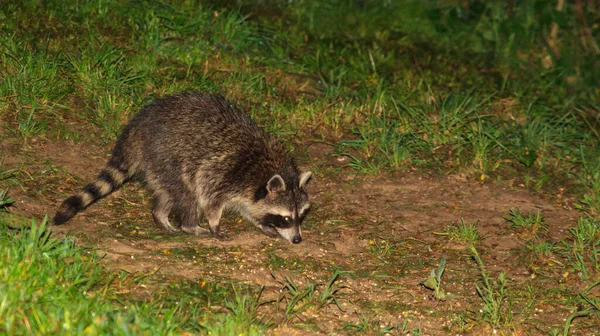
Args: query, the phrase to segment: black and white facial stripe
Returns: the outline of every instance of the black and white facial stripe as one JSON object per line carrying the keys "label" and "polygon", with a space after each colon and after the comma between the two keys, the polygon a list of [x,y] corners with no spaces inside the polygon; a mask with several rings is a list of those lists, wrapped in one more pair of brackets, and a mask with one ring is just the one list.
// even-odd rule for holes
{"label": "black and white facial stripe", "polygon": [[293,226],[294,224],[292,217],[288,216],[283,216],[275,214],[268,214],[263,217],[263,224],[269,226],[271,226],[277,228],[288,228]]}
{"label": "black and white facial stripe", "polygon": [[276,228],[287,228],[291,227],[295,225],[299,226],[306,217],[310,211],[310,203],[302,207],[299,212],[300,214],[297,216],[293,216],[277,214],[268,214],[263,217],[263,225],[270,226]]}
{"label": "black and white facial stripe", "polygon": [[278,234],[292,243],[297,244],[302,241],[302,235],[300,225],[310,211],[310,203],[305,203],[300,209],[300,211],[295,211],[294,214],[290,215],[289,211],[280,211],[274,214],[273,213],[265,215],[261,221],[262,226],[273,228]]}
{"label": "black and white facial stripe", "polygon": [[306,217],[310,211],[310,203],[307,203],[300,208],[295,214],[290,213],[290,212],[285,210],[277,211],[274,213],[270,213],[265,215],[262,220],[263,224],[268,226],[286,228],[284,227],[289,227],[295,224],[300,225],[301,223]]}

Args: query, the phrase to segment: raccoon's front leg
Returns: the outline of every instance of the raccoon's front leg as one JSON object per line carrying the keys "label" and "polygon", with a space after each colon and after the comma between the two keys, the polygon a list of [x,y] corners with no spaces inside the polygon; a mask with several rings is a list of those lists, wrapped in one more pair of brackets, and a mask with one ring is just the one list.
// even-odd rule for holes
{"label": "raccoon's front leg", "polygon": [[208,210],[205,214],[209,225],[209,228],[212,234],[218,237],[223,237],[223,236],[220,231],[220,218],[221,220],[223,210],[222,207],[212,207],[214,208]]}
{"label": "raccoon's front leg", "polygon": [[220,239],[227,239],[226,235],[220,232],[220,220],[222,216],[223,212],[223,206],[219,204],[214,204],[211,206],[207,207],[204,211],[205,216],[208,222],[210,231],[212,235]]}
{"label": "raccoon's front leg", "polygon": [[259,228],[263,233],[272,238],[275,238],[280,237],[280,234],[274,229],[270,227],[262,225],[259,226]]}

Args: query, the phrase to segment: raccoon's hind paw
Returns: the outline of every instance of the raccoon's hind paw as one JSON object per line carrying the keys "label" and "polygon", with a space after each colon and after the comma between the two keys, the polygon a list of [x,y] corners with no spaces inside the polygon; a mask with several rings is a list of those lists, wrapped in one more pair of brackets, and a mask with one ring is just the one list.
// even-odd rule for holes
{"label": "raccoon's hind paw", "polygon": [[213,235],[209,229],[203,228],[199,226],[191,227],[182,226],[182,230],[186,233],[198,236],[205,237],[212,237]]}

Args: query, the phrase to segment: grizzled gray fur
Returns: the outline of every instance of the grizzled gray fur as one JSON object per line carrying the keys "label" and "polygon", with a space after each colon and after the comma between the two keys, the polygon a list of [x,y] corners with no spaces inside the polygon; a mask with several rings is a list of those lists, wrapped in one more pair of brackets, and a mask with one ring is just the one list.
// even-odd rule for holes
{"label": "grizzled gray fur", "polygon": [[[305,188],[311,177],[311,172],[300,172],[287,150],[273,136],[262,131],[247,115],[220,96],[202,93],[185,93],[158,99],[135,115],[118,138],[107,166],[99,175],[96,181],[84,187],[82,191],[64,201],[55,215],[54,224],[62,224],[101,198],[105,197],[131,179],[142,180],[154,198],[153,218],[156,224],[170,232],[182,231],[197,235],[208,233],[219,236],[219,223],[224,211],[231,211],[244,217],[270,236],[280,236],[293,243],[300,243],[302,239],[300,225],[310,210],[310,203]],[[208,220],[209,230],[198,226],[202,215]]]}

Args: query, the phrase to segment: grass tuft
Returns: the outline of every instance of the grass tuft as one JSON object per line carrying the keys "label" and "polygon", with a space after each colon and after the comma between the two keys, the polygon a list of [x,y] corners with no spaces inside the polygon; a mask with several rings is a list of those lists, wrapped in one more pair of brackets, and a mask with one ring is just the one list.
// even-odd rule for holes
{"label": "grass tuft", "polygon": [[456,241],[465,244],[474,244],[478,243],[483,239],[479,233],[477,226],[477,222],[470,223],[466,223],[462,218],[460,224],[454,224],[450,226],[446,227],[442,233],[437,233],[438,235],[447,236],[450,241]]}
{"label": "grass tuft", "polygon": [[8,196],[7,192],[8,194],[7,190],[0,190],[0,211],[3,211],[9,206],[13,203],[14,203],[14,199],[9,196]]}
{"label": "grass tuft", "polygon": [[575,272],[579,272],[582,277],[587,278],[593,274],[600,272],[600,219],[587,216],[579,218],[577,222],[577,226],[570,228],[568,231],[571,236],[570,238],[562,241],[562,250],[570,262],[569,264]]}
{"label": "grass tuft", "polygon": [[520,232],[523,236],[531,238],[535,238],[540,233],[547,232],[547,225],[544,221],[544,219],[539,209],[536,213],[529,212],[525,215],[521,214],[521,212],[517,209],[509,209],[509,215],[504,218],[511,224],[509,228],[516,231]]}
{"label": "grass tuft", "polygon": [[480,311],[481,319],[489,324],[494,330],[501,329],[513,329],[512,303],[507,286],[508,282],[503,271],[500,273],[496,281],[491,278],[486,269],[483,260],[473,245],[470,249],[473,256],[479,267],[482,282],[481,285],[476,285],[476,289],[479,296],[483,301],[483,305]]}
{"label": "grass tuft", "polygon": [[319,284],[309,281],[302,287],[297,284],[291,277],[287,276],[280,282],[282,286],[281,294],[278,300],[279,303],[283,303],[282,317],[282,321],[288,322],[294,319],[301,319],[301,315],[308,310],[312,309],[319,310],[332,304],[334,304],[339,310],[344,311],[340,305],[340,299],[343,294],[341,291],[347,287],[338,285],[338,281],[341,273],[338,269],[333,274],[328,282],[323,284]]}
{"label": "grass tuft", "polygon": [[[95,253],[75,247],[71,239],[54,239],[46,226],[46,218],[38,225],[34,220],[28,229],[17,230],[9,229],[0,216],[0,242],[3,247],[0,256],[0,332],[6,334],[133,334],[168,334],[186,332],[195,333],[205,330],[219,334],[227,334],[231,332],[247,332],[252,335],[262,334],[267,325],[251,315],[256,313],[256,298],[236,292],[235,301],[228,301],[226,305],[233,314],[214,314],[205,311],[206,301],[198,301],[198,290],[187,292],[178,290],[176,302],[168,292],[158,293],[152,300],[137,302],[131,298],[121,300],[115,289],[135,285],[144,278],[111,274],[101,267],[99,258]],[[209,323],[208,330],[199,324],[203,321],[221,321],[219,325]],[[205,291],[200,291],[208,295],[215,295]]]}

